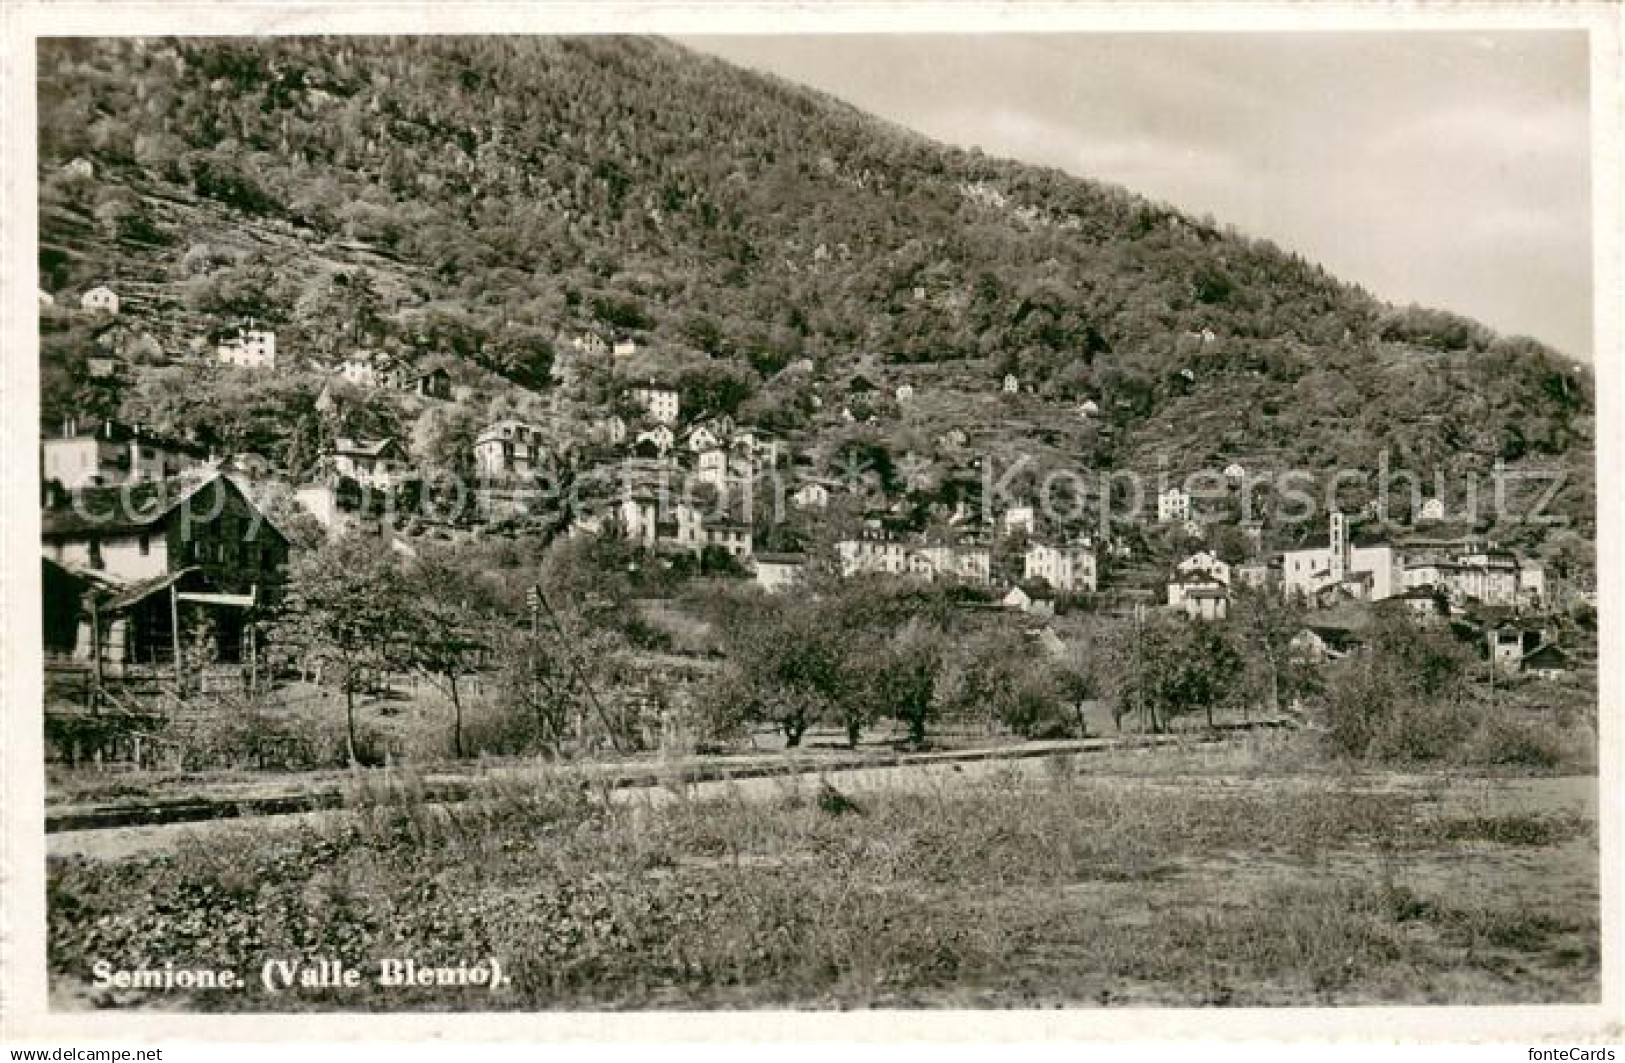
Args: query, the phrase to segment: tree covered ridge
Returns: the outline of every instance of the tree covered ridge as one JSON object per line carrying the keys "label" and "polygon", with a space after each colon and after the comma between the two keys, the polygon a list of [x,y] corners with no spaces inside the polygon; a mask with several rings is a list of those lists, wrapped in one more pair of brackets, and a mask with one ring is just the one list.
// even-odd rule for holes
{"label": "tree covered ridge", "polygon": [[[42,274],[54,285],[89,285],[113,266],[189,285],[191,308],[270,321],[306,350],[396,340],[468,356],[530,388],[543,387],[556,336],[588,328],[637,334],[660,350],[736,366],[755,389],[805,357],[833,380],[864,355],[921,368],[979,366],[989,379],[1010,371],[1046,400],[1098,399],[1120,435],[1093,457],[1138,461],[1214,409],[1272,445],[1352,462],[1394,442],[1421,455],[1470,449],[1484,460],[1590,456],[1591,381],[1568,360],[1530,339],[1505,339],[1451,312],[1389,307],[1299,256],[1102,183],[935,144],[812,91],[693,54],[667,41],[619,37],[456,37],[151,41],[53,41],[41,49]],[[230,220],[283,225],[346,268],[306,269],[296,252],[272,247],[210,257],[209,243]],[[223,209],[191,232],[177,225],[164,200],[177,195]],[[75,187],[60,168],[76,156],[96,163],[93,187]],[[90,214],[103,224],[92,233],[71,231]]]}

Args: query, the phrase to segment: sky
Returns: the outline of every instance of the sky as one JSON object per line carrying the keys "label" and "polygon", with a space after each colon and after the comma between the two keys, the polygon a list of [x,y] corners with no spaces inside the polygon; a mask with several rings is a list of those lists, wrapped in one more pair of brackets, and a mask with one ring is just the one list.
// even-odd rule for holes
{"label": "sky", "polygon": [[943,142],[1111,182],[1292,249],[1388,302],[1447,308],[1478,319],[1504,334],[1529,334],[1581,360],[1593,355],[1589,79],[1585,35],[1570,31],[1474,32],[1385,33],[724,36],[678,38],[688,46],[819,89]]}

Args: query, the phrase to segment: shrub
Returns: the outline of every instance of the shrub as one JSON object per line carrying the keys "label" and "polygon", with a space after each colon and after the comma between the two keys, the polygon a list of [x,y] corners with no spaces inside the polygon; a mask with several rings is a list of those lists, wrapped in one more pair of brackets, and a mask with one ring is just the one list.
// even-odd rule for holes
{"label": "shrub", "polygon": [[[346,758],[343,719],[273,707],[243,696],[212,695],[207,706],[193,714],[173,721],[165,734],[179,766],[190,771],[237,768],[303,770],[344,765]],[[358,734],[358,746],[365,745],[378,762],[382,762],[383,741],[374,733]]]}
{"label": "shrub", "polygon": [[1406,702],[1398,708],[1377,735],[1370,752],[1379,759],[1418,762],[1459,760],[1465,744],[1474,729],[1474,720],[1466,709],[1455,703],[1422,701]]}
{"label": "shrub", "polygon": [[1565,761],[1566,751],[1563,741],[1552,729],[1527,722],[1511,720],[1503,717],[1492,717],[1484,722],[1476,737],[1475,761],[1486,764],[1552,770]]}

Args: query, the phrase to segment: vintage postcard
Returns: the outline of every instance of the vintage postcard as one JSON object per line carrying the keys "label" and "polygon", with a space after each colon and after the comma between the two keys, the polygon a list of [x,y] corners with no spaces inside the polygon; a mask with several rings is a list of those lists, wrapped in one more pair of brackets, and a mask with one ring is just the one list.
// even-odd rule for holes
{"label": "vintage postcard", "polygon": [[966,1040],[1043,1037],[1304,1038],[1618,1041],[1618,718],[1605,710],[1619,667],[1606,560],[1618,442],[1620,10],[1616,5],[1351,7],[561,7],[65,4],[6,9],[3,659],[5,1040],[283,1038]]}

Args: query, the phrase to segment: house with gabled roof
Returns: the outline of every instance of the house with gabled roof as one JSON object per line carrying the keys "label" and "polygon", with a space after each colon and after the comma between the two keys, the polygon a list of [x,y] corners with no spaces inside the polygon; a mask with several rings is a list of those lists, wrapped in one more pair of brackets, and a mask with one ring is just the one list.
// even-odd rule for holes
{"label": "house with gabled roof", "polygon": [[688,431],[683,440],[684,445],[692,454],[699,454],[705,451],[716,450],[720,448],[721,442],[716,435],[706,425],[701,424]]}
{"label": "house with gabled roof", "polygon": [[827,507],[831,493],[839,486],[837,481],[821,478],[808,477],[801,482],[791,496],[792,503],[799,508],[813,508],[822,509]]}
{"label": "house with gabled roof", "polygon": [[80,489],[67,504],[48,507],[41,514],[42,555],[77,583],[86,608],[78,612],[79,632],[71,642],[74,655],[96,659],[112,674],[129,665],[173,663],[178,634],[171,619],[180,616],[182,636],[189,628],[188,620],[199,611],[209,614],[217,649],[230,660],[239,645],[248,611],[275,595],[283,580],[289,541],[229,475],[209,470],[162,480]]}
{"label": "house with gabled roof", "polygon": [[408,456],[398,441],[391,437],[376,439],[359,439],[341,436],[335,440],[331,460],[334,471],[365,486],[382,490],[390,490],[409,478]]}
{"label": "house with gabled roof", "polygon": [[654,428],[643,431],[637,434],[634,439],[634,448],[652,450],[657,456],[662,456],[669,452],[675,444],[675,435],[669,425],[663,424],[657,424]]}
{"label": "house with gabled roof", "polygon": [[476,435],[474,446],[474,461],[477,474],[485,479],[499,479],[534,476],[546,471],[549,454],[540,427],[516,418],[504,418],[487,426]]}
{"label": "house with gabled roof", "polygon": [[1568,653],[1553,643],[1543,643],[1534,649],[1524,654],[1519,663],[1519,669],[1522,673],[1546,679],[1554,679],[1560,677],[1573,667]]}

